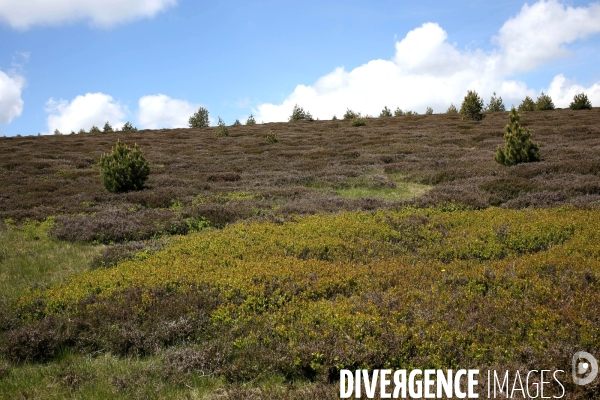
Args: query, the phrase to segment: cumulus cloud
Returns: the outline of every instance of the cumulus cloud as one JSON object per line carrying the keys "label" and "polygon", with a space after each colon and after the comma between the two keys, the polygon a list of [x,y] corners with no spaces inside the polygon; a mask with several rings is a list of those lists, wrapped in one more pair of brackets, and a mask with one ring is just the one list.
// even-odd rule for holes
{"label": "cumulus cloud", "polygon": [[190,116],[197,111],[200,105],[190,103],[184,100],[173,99],[163,94],[145,96],[139,99],[138,121],[142,128],[149,129],[172,128],[177,128],[188,127],[188,121]]}
{"label": "cumulus cloud", "polygon": [[0,70],[0,123],[8,124],[16,117],[20,116],[22,112],[24,103],[21,97],[22,90],[25,85],[25,79],[19,75],[10,76]]}
{"label": "cumulus cloud", "polygon": [[[525,5],[515,17],[507,20],[493,40],[498,46],[494,51],[472,50],[462,50],[448,40],[448,35],[438,24],[429,22],[409,32],[403,39],[396,43],[396,53],[392,60],[374,60],[348,71],[341,67],[322,77],[312,85],[300,85],[280,104],[262,103],[253,110],[257,120],[267,122],[287,120],[295,104],[299,104],[318,118],[329,119],[335,114],[339,117],[347,108],[377,116],[384,106],[424,112],[427,107],[432,107],[435,112],[444,112],[451,102],[459,106],[467,90],[476,90],[487,102],[494,91],[501,95],[506,105],[517,104],[526,96],[534,97],[538,93],[523,82],[511,77],[518,72],[529,71],[550,60],[569,55],[565,45],[600,31],[600,4],[595,3],[588,6],[576,8],[563,6],[556,1],[541,1],[530,6]],[[570,93],[574,90],[570,81],[562,81],[561,93]]]}
{"label": "cumulus cloud", "polygon": [[109,95],[102,93],[86,93],[88,94],[78,96],[70,102],[63,100],[58,101],[51,99],[46,103],[47,121],[48,133],[52,133],[56,129],[63,133],[68,133],[72,131],[78,132],[81,129],[89,130],[93,125],[102,128],[107,121],[115,128],[120,128],[124,123],[127,112],[127,108],[118,103]]}
{"label": "cumulus cloud", "polygon": [[150,18],[163,11],[177,4],[177,0],[104,0],[100,1],[96,0],[0,0],[0,20],[17,29],[26,29],[36,25],[57,25],[82,20],[90,21],[93,25],[107,28],[122,23],[141,18]]}

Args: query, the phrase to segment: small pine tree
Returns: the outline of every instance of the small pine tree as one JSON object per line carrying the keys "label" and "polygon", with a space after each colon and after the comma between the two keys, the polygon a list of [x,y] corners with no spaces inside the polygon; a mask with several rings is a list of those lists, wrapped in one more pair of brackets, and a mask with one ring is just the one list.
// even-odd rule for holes
{"label": "small pine tree", "polygon": [[78,132],[78,134],[84,134],[86,133],[85,129],[81,128]]}
{"label": "small pine tree", "polygon": [[334,114],[332,118],[332,121],[334,121],[338,119],[336,115]]}
{"label": "small pine tree", "polygon": [[305,112],[302,107],[301,107],[296,104],[293,109],[292,114],[289,118],[289,122],[299,121],[301,120],[312,121],[314,120],[310,113],[309,112]]}
{"label": "small pine tree", "polygon": [[188,123],[190,128],[204,128],[209,126],[209,113],[207,109],[200,107],[197,112],[194,113],[189,119]]}
{"label": "small pine tree", "polygon": [[103,128],[103,133],[115,132],[114,131],[112,127],[107,120]]}
{"label": "small pine tree", "polygon": [[458,112],[458,111],[455,105],[451,103],[451,104],[446,111],[446,114],[457,114]]}
{"label": "small pine tree", "polygon": [[433,109],[431,107],[427,107],[426,112],[425,110],[425,115],[432,115],[433,113]]}
{"label": "small pine tree", "polygon": [[364,118],[360,117],[356,117],[351,119],[351,126],[365,126],[366,124],[366,122]]}
{"label": "small pine tree", "polygon": [[536,105],[534,101],[528,96],[526,96],[526,97],[518,107],[518,111],[535,111],[536,109]]}
{"label": "small pine tree", "polygon": [[505,112],[506,110],[505,106],[503,102],[502,97],[496,97],[496,92],[493,92],[493,94],[490,100],[490,102],[486,108],[486,111],[493,112]]}
{"label": "small pine tree", "polygon": [[554,110],[555,108],[554,104],[550,96],[546,94],[542,91],[536,102],[536,109],[540,111],[550,110]]}
{"label": "small pine tree", "polygon": [[266,138],[266,142],[269,143],[275,143],[279,141],[279,140],[277,136],[274,132],[271,131],[267,134]]}
{"label": "small pine tree", "polygon": [[356,119],[361,117],[360,113],[356,113],[348,108],[347,109],[343,117],[343,118],[347,120],[350,119]]}
{"label": "small pine tree", "polygon": [[520,116],[513,106],[509,115],[510,122],[506,127],[506,132],[504,136],[505,145],[503,149],[499,146],[494,160],[505,166],[511,166],[519,163],[530,162],[535,162],[540,160],[539,151],[539,146],[532,142],[530,130],[520,126]]}
{"label": "small pine tree", "polygon": [[592,105],[588,98],[586,94],[582,93],[578,94],[577,93],[574,97],[573,102],[571,102],[569,107],[573,110],[577,110],[592,109]]}
{"label": "small pine tree", "polygon": [[409,116],[418,115],[418,113],[416,111],[408,110],[404,113],[405,116]]}
{"label": "small pine tree", "polygon": [[240,121],[238,120],[240,119],[236,119],[232,126],[238,126],[242,125]]}
{"label": "small pine tree", "polygon": [[255,125],[256,123],[256,121],[253,115],[251,114],[248,118],[246,122],[246,125]]}
{"label": "small pine tree", "polygon": [[482,112],[484,104],[483,100],[479,96],[475,91],[469,90],[464,98],[461,108],[460,112],[463,120],[473,120],[478,121],[482,120],[486,116]]}
{"label": "small pine tree", "polygon": [[133,149],[122,143],[118,140],[116,145],[111,154],[104,154],[100,159],[99,163],[101,171],[101,180],[105,188],[112,193],[120,193],[135,190],[141,190],[150,173],[150,166],[136,144]]}
{"label": "small pine tree", "polygon": [[387,108],[387,106],[384,106],[384,108],[381,112],[379,116],[380,117],[392,117],[392,113],[390,109]]}
{"label": "small pine tree", "polygon": [[137,131],[137,128],[133,126],[130,122],[127,122],[123,125],[122,130],[123,131]]}
{"label": "small pine tree", "polygon": [[404,112],[398,107],[397,107],[394,112],[394,116],[396,117],[403,116],[404,114]]}
{"label": "small pine tree", "polygon": [[99,133],[101,132],[99,128],[97,126],[93,125],[90,129],[89,133],[96,134],[94,133]]}
{"label": "small pine tree", "polygon": [[219,117],[218,126],[215,132],[215,137],[224,137],[228,136],[228,129],[224,121]]}
{"label": "small pine tree", "polygon": [[59,136],[57,135],[62,135],[62,131],[61,133],[58,129],[55,129],[53,134]]}

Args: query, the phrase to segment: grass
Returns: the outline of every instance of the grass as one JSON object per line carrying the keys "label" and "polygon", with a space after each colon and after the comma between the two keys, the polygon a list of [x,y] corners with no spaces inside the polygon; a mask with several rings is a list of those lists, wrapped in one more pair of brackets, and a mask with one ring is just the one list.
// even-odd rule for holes
{"label": "grass", "polygon": [[336,189],[335,193],[343,198],[352,199],[377,198],[393,201],[409,200],[422,195],[432,188],[432,186],[411,182],[407,182],[402,174],[397,173],[393,174],[384,174],[383,169],[370,171],[361,177],[348,179],[345,186],[349,186]]}

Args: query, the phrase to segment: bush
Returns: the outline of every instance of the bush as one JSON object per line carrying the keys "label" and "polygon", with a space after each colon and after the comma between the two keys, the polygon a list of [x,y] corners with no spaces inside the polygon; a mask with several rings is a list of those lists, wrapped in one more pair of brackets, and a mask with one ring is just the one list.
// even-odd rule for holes
{"label": "bush", "polygon": [[242,125],[240,121],[238,120],[240,119],[236,119],[232,126],[238,126]]}
{"label": "bush", "polygon": [[479,97],[477,93],[474,91],[469,90],[463,101],[460,112],[463,120],[474,120],[478,121],[481,120],[486,116],[482,112],[484,104],[483,100]]}
{"label": "bush", "polygon": [[457,114],[458,112],[456,106],[451,103],[451,104],[446,111],[446,114]]}
{"label": "bush", "polygon": [[312,121],[314,120],[310,113],[309,112],[305,112],[302,107],[300,107],[296,104],[293,109],[292,114],[289,118],[289,122],[299,121],[301,120]]}
{"label": "bush", "polygon": [[496,92],[493,92],[493,94],[488,105],[486,109],[486,111],[493,112],[505,112],[506,110],[505,106],[501,97],[496,97]]}
{"label": "bush", "polygon": [[572,110],[576,110],[591,109],[592,105],[588,98],[586,94],[582,93],[575,95],[573,101],[569,106]]}
{"label": "bush", "polygon": [[256,123],[255,119],[252,114],[248,117],[248,118],[246,122],[246,125],[255,125]]}
{"label": "bush", "polygon": [[365,126],[366,124],[365,118],[357,117],[351,119],[351,126]]}
{"label": "bush", "polygon": [[113,128],[112,127],[107,120],[103,128],[103,132],[105,133],[114,132]]}
{"label": "bush", "polygon": [[86,133],[85,129],[81,128],[78,132],[80,134],[85,134]]}
{"label": "bush", "polygon": [[332,120],[333,121],[337,120],[338,119],[336,115],[333,115]]}
{"label": "bush", "polygon": [[392,114],[391,110],[386,107],[388,106],[384,106],[384,108],[381,112],[379,116],[380,117],[391,117],[392,115]]}
{"label": "bush", "polygon": [[122,128],[122,131],[137,131],[137,128],[133,126],[130,122],[126,122]]}
{"label": "bush", "polygon": [[431,107],[427,107],[426,112],[425,110],[425,115],[432,115],[433,113],[433,109]]}
{"label": "bush", "polygon": [[99,128],[97,126],[93,125],[90,129],[89,133],[94,133],[92,134],[99,133],[101,132]]}
{"label": "bush", "polygon": [[555,108],[554,104],[550,96],[546,94],[542,91],[540,96],[538,98],[536,104],[536,109],[540,111],[550,110],[554,110]]}
{"label": "bush", "polygon": [[228,129],[224,121],[219,117],[218,126],[215,133],[215,137],[224,137],[228,136]]}
{"label": "bush", "polygon": [[534,162],[540,160],[539,153],[539,146],[531,141],[531,134],[529,130],[520,126],[520,116],[513,106],[509,116],[510,122],[506,127],[506,132],[504,135],[505,145],[503,149],[499,146],[495,160],[499,163],[508,166],[526,162]]}
{"label": "bush", "polygon": [[197,112],[192,115],[189,119],[188,123],[190,128],[204,128],[209,126],[209,113],[207,109],[200,107]]}
{"label": "bush", "polygon": [[395,117],[399,116],[403,116],[404,114],[402,110],[401,110],[398,106],[394,112],[394,115]]}
{"label": "bush", "polygon": [[266,138],[266,142],[269,143],[275,143],[279,141],[279,140],[277,136],[274,132],[271,131],[267,134]]}
{"label": "bush", "polygon": [[528,96],[526,96],[526,97],[518,107],[518,111],[535,111],[536,107],[536,105],[534,101]]}
{"label": "bush", "polygon": [[348,120],[356,119],[361,117],[360,113],[357,113],[347,108],[347,110],[344,115],[343,118]]}
{"label": "bush", "polygon": [[62,132],[61,132],[57,129],[55,129],[53,133],[53,134],[57,136],[62,135],[63,135]]}
{"label": "bush", "polygon": [[418,115],[418,113],[416,111],[408,110],[403,114],[407,116]]}
{"label": "bush", "polygon": [[114,193],[118,193],[142,189],[143,185],[147,179],[150,172],[150,168],[148,163],[136,144],[132,149],[118,140],[116,145],[111,154],[104,154],[99,161],[101,172],[101,181],[107,190]]}

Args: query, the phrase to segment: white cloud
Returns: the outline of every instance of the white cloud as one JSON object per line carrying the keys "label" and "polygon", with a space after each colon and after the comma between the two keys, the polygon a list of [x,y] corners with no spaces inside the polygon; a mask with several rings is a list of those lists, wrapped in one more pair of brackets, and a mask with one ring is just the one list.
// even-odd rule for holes
{"label": "white cloud", "polygon": [[87,131],[94,125],[101,129],[107,121],[115,128],[121,128],[127,113],[127,108],[118,103],[109,95],[101,93],[88,93],[83,96],[78,96],[70,102],[63,100],[56,101],[52,98],[46,103],[47,121],[48,133],[52,133],[56,129],[63,133],[68,133],[72,131],[78,132],[82,128]]}
{"label": "white cloud", "polygon": [[286,121],[296,103],[319,118],[329,120],[335,113],[339,118],[347,108],[377,116],[384,106],[424,112],[427,107],[432,107],[435,112],[444,112],[451,102],[459,106],[467,90],[476,90],[487,102],[494,91],[501,95],[508,108],[512,104],[518,105],[525,96],[535,97],[538,93],[523,82],[510,78],[517,72],[531,70],[548,61],[569,54],[564,45],[600,31],[600,3],[594,3],[586,7],[573,8],[564,6],[556,1],[541,1],[530,6],[525,5],[515,17],[508,20],[493,39],[499,48],[489,53],[479,49],[474,51],[460,50],[455,44],[449,43],[447,34],[438,24],[429,22],[411,31],[400,41],[396,43],[396,53],[392,60],[374,60],[348,71],[341,67],[322,77],[312,86],[300,85],[280,104],[263,103],[253,110],[258,122]]}
{"label": "white cloud", "polygon": [[0,123],[8,124],[16,117],[20,116],[22,112],[24,103],[21,97],[22,90],[25,85],[25,79],[19,75],[10,76],[1,71],[0,72]]}
{"label": "white cloud", "polygon": [[138,121],[142,128],[149,129],[172,128],[177,128],[188,127],[189,117],[197,111],[200,105],[190,103],[184,100],[173,99],[163,94],[145,96],[139,99],[139,104]]}
{"label": "white cloud", "polygon": [[0,0],[0,21],[2,20],[12,27],[19,29],[26,29],[36,25],[57,25],[82,20],[89,20],[94,26],[109,27],[122,23],[141,18],[150,18],[172,6],[177,5],[177,0],[48,0]]}
{"label": "white cloud", "polygon": [[556,107],[567,108],[572,101],[575,95],[581,93],[585,93],[594,107],[600,106],[600,82],[597,82],[590,87],[587,88],[581,85],[577,84],[566,78],[562,74],[555,76],[546,93],[551,96]]}

